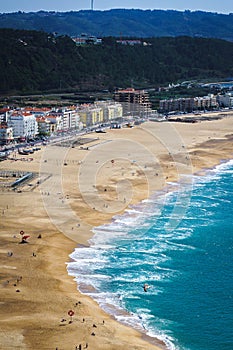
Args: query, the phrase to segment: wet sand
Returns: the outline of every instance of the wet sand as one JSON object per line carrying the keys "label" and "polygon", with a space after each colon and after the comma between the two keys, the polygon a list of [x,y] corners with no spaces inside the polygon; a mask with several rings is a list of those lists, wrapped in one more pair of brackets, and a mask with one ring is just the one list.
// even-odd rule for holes
{"label": "wet sand", "polygon": [[[201,173],[225,160],[232,158],[233,124],[233,116],[229,114],[223,119],[192,124],[182,123],[162,123],[150,122],[131,129],[109,130],[103,134],[94,134],[87,136],[93,139],[88,145],[88,150],[83,149],[78,145],[73,148],[63,147],[59,145],[47,146],[32,155],[33,160],[3,161],[0,165],[2,170],[12,170],[31,171],[37,173],[37,177],[19,188],[20,192],[5,189],[1,191],[0,209],[1,221],[1,233],[0,252],[1,268],[0,293],[1,297],[0,326],[0,349],[74,349],[80,345],[83,350],[88,343],[88,349],[160,349],[165,347],[159,340],[146,338],[137,331],[118,323],[100,309],[93,300],[77,291],[77,284],[67,273],[66,264],[69,260],[69,255],[77,245],[87,245],[92,235],[92,227],[109,222],[113,216],[121,213],[129,206],[149,197],[152,193],[163,188],[171,181],[182,181],[194,173]],[[18,233],[22,230],[30,236],[25,244],[20,244],[22,236]],[[74,312],[73,318],[67,314],[69,309]],[[18,159],[26,158],[17,154]]]}

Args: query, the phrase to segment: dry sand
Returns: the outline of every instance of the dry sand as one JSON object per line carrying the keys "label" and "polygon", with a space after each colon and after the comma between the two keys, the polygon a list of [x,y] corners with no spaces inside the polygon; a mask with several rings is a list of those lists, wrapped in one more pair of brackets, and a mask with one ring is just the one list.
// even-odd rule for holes
{"label": "dry sand", "polygon": [[[167,182],[188,179],[191,173],[201,172],[218,164],[223,160],[232,158],[233,116],[229,114],[224,119],[215,121],[206,121],[193,124],[181,123],[146,123],[141,126],[130,129],[111,130],[106,133],[88,135],[94,140],[87,144],[89,149],[85,151],[78,146],[74,148],[62,147],[58,145],[48,146],[33,154],[33,161],[16,161],[6,160],[1,163],[1,169],[38,172],[38,177],[21,187],[20,192],[2,190],[0,206],[1,226],[0,259],[1,263],[0,294],[0,349],[74,349],[81,344],[83,350],[88,342],[88,349],[96,350],[101,349],[162,349],[165,345],[155,339],[148,339],[137,331],[118,323],[100,309],[98,305],[88,297],[79,293],[75,282],[67,273],[66,264],[69,260],[69,255],[78,244],[88,244],[88,240],[92,235],[92,227],[108,222],[116,214],[122,213],[128,206],[149,197],[153,192],[165,187]],[[25,234],[30,236],[27,244],[19,244],[21,239],[20,230],[24,230]],[[67,314],[69,310],[75,311],[72,320]],[[18,159],[28,157],[17,155]]]}

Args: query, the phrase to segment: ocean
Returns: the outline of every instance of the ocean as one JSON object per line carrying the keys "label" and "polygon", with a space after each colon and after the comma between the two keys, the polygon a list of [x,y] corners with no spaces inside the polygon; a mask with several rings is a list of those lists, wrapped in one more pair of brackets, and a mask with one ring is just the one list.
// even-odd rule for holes
{"label": "ocean", "polygon": [[[103,309],[120,321],[146,333],[152,337],[156,337],[164,341],[169,349],[190,350],[233,350],[233,344],[233,188],[233,161],[228,161],[207,172],[204,176],[193,175],[190,185],[169,184],[172,191],[165,191],[127,210],[123,215],[114,217],[111,223],[94,229],[94,235],[90,242],[90,247],[78,248],[71,254],[72,261],[68,265],[68,273],[77,279],[80,291],[89,295],[97,301]],[[148,284],[149,288],[144,292],[143,284]]]}

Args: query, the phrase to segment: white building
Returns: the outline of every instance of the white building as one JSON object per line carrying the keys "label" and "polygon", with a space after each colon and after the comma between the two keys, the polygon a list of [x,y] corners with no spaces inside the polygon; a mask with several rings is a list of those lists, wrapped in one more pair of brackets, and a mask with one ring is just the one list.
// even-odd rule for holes
{"label": "white building", "polygon": [[16,111],[18,112],[13,112],[8,118],[8,126],[13,128],[13,134],[14,138],[31,138],[35,137],[38,133],[38,125],[36,119],[34,115],[26,112]]}
{"label": "white building", "polygon": [[0,144],[4,145],[5,144],[9,143],[9,142],[13,141],[13,130],[12,128],[7,126],[7,124],[1,123],[0,126]]}
{"label": "white building", "polygon": [[197,110],[212,109],[217,107],[218,105],[217,100],[215,95],[209,94],[208,96],[200,97],[182,98],[174,99],[160,100],[160,110],[166,112],[173,112],[177,111],[190,112]]}
{"label": "white building", "polygon": [[226,107],[233,108],[233,93],[227,93],[223,95],[218,95],[217,98],[218,102],[220,107]]}
{"label": "white building", "polygon": [[[53,111],[49,114],[57,117],[57,121],[59,121],[59,117],[61,118],[61,128],[62,130],[79,129],[80,123],[80,117],[79,115],[76,107],[66,107],[58,109],[57,109]],[[58,127],[58,131],[60,128],[60,127]]]}
{"label": "white building", "polygon": [[51,130],[51,124],[49,120],[43,116],[37,116],[36,118],[38,125],[38,130],[39,134],[44,135],[50,135],[53,130]]}

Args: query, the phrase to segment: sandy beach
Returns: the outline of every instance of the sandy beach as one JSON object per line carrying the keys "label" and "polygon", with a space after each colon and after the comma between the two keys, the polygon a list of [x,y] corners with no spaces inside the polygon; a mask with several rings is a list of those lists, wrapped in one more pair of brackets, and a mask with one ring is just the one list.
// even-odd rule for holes
{"label": "sandy beach", "polygon": [[[93,235],[92,228],[110,221],[114,215],[119,215],[128,207],[150,197],[156,191],[166,188],[173,181],[185,182],[190,181],[192,173],[205,174],[205,171],[228,159],[232,159],[233,123],[233,113],[226,113],[223,119],[193,123],[148,122],[138,126],[113,130],[100,134],[89,134],[82,137],[83,143],[79,143],[74,147],[69,147],[69,142],[44,146],[32,155],[33,160],[29,161],[22,155],[15,155],[17,160],[6,160],[0,163],[1,170],[33,172],[36,177],[14,190],[1,187],[0,213],[1,221],[0,259],[1,263],[0,288],[0,349],[55,349],[59,350],[92,349],[124,350],[165,349],[165,344],[158,340],[149,338],[138,331],[117,322],[100,308],[95,301],[79,292],[75,281],[68,275],[66,267],[71,253],[77,246],[88,245],[88,241]],[[27,243],[21,244],[22,237],[21,230],[30,237],[26,238]],[[67,313],[72,310],[73,317]]]}

